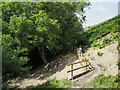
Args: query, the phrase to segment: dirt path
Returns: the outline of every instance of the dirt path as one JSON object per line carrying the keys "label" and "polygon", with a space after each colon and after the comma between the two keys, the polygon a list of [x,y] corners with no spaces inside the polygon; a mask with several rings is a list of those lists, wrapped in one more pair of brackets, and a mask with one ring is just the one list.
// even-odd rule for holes
{"label": "dirt path", "polygon": [[[92,80],[101,73],[103,72],[103,69],[98,65],[96,61],[93,60],[88,57],[89,58],[89,62],[90,62],[93,68],[93,70],[91,71],[85,72],[85,74],[84,74],[80,77],[76,79],[75,78],[76,83],[72,85],[72,88],[85,88],[84,85],[88,82]],[[71,90],[73,89],[69,89],[67,90]]]}
{"label": "dirt path", "polygon": [[[117,44],[112,44],[107,47],[103,49],[100,49],[100,50],[96,48],[97,49],[91,49],[86,52],[87,57],[89,60],[89,61],[94,68],[92,71],[88,72],[81,73],[85,70],[84,69],[80,71],[79,70],[75,72],[74,71],[74,75],[76,75],[80,76],[75,79],[73,79],[77,82],[73,85],[71,86],[74,88],[83,88],[86,83],[92,80],[101,73],[104,73],[106,75],[116,75],[118,73],[118,69],[116,63],[118,59],[117,48],[116,50]],[[62,58],[57,58],[56,60],[51,62],[46,65],[36,69],[34,71],[30,72],[25,76],[27,77],[13,79],[9,85],[10,87],[21,88],[28,88],[36,86],[45,82],[46,82],[46,80],[56,77],[58,80],[66,78],[70,78],[70,73],[67,73],[67,69],[68,71],[70,67],[67,66],[67,64],[78,61],[78,58],[76,54],[75,53],[71,53],[65,56],[60,57]],[[98,51],[100,51],[104,53],[100,58],[97,54]],[[77,67],[79,66],[76,66],[73,68]],[[79,75],[77,74],[81,74]]]}
{"label": "dirt path", "polygon": [[[45,82],[47,81],[45,80],[51,79],[55,77],[59,80],[67,78],[69,79],[72,77],[70,76],[71,74],[66,72],[71,69],[70,68],[70,67],[66,65],[74,62],[78,62],[79,61],[76,55],[71,53],[72,54],[70,54],[67,56],[63,57],[63,59],[60,59],[59,64],[55,65],[55,63],[59,63],[57,62],[52,62],[48,64],[44,67],[41,68],[41,69],[33,71],[33,72],[26,77],[24,78],[19,78],[12,80],[11,81],[10,87],[11,85],[11,87],[20,88],[28,88],[36,86],[39,84],[41,84]],[[100,73],[101,73],[101,70],[94,60],[92,60],[88,57],[86,58],[90,60],[89,61],[94,69],[91,71],[88,70],[86,73],[85,68],[78,70],[74,72],[73,73],[75,77],[77,74],[77,78],[73,80],[75,81],[79,81],[77,82],[72,86],[75,87],[83,87],[83,84],[93,79]],[[75,64],[73,68],[76,68],[82,66],[79,64],[76,65]],[[48,67],[52,66],[54,65],[54,67],[49,68]],[[41,73],[39,72],[43,71],[45,71]],[[49,72],[45,72],[46,70]],[[53,68],[55,69],[50,69]],[[56,70],[58,71],[53,71]],[[49,70],[47,70],[48,68]],[[79,84],[80,82],[80,86]]]}
{"label": "dirt path", "polygon": [[[91,72],[89,73],[87,73],[81,77],[76,80],[76,83],[71,87],[74,88],[89,88],[84,85],[86,84],[92,80],[96,77],[101,73],[102,73],[106,76],[113,75],[113,76],[117,74],[118,74],[118,68],[117,63],[118,57],[117,44],[118,44],[116,41],[116,44],[113,43],[106,47],[102,49],[95,48],[95,49],[92,48],[85,53],[90,56],[88,56],[90,62],[95,69]],[[101,57],[97,55],[98,50],[99,51],[104,53],[103,54]],[[67,90],[71,90],[73,89],[69,89]]]}
{"label": "dirt path", "polygon": [[36,69],[30,72],[25,76],[27,77],[19,78],[21,77],[17,78],[16,78],[10,81],[11,83],[9,85],[10,87],[15,88],[28,88],[36,86],[39,84],[41,84],[47,81],[47,80],[55,77],[60,80],[60,79],[67,78],[66,76],[67,72],[67,68],[68,68],[66,65],[73,62],[77,60],[77,55],[75,53],[71,53],[65,56],[60,57],[62,58],[56,58],[56,60],[51,62],[46,65]]}

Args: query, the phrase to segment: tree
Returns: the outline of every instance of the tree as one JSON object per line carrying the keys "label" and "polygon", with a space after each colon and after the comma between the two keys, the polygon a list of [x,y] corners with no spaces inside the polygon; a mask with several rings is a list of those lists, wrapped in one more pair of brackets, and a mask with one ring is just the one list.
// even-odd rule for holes
{"label": "tree", "polygon": [[[28,50],[31,50],[31,46],[34,47],[38,47],[43,61],[45,62],[43,63],[47,63],[46,54],[45,49],[47,49],[51,52],[57,53],[59,50],[65,51],[63,50],[67,50],[73,46],[78,42],[78,39],[75,39],[79,36],[79,32],[83,30],[82,25],[82,23],[85,19],[84,12],[84,8],[90,4],[86,2],[78,2],[80,3],[74,2],[70,3],[66,2],[57,3],[53,2],[50,3],[46,2],[42,3],[44,2],[39,3],[37,2],[31,2],[27,3],[23,2],[5,2],[2,4],[3,20],[3,25],[5,25],[4,31],[3,29],[4,34],[8,34],[12,36],[11,37],[15,38],[16,37],[20,40],[22,48],[23,47],[28,48]],[[78,13],[81,17],[80,19],[77,17],[75,13]]]}

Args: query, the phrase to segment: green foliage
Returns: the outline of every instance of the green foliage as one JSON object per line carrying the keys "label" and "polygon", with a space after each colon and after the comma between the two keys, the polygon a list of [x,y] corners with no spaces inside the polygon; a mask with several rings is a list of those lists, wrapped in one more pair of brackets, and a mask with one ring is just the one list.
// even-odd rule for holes
{"label": "green foliage", "polygon": [[117,49],[120,53],[120,35],[118,38],[118,44]]}
{"label": "green foliage", "polygon": [[120,82],[118,76],[120,75],[112,76],[105,76],[102,74],[100,74],[95,80],[91,81],[87,87],[91,87],[100,88],[118,88],[120,84]]}
{"label": "green foliage", "polygon": [[100,49],[105,47],[107,45],[102,42],[104,41],[98,41],[100,42],[94,41],[91,45],[91,47],[98,47]]}
{"label": "green foliage", "polygon": [[118,66],[118,70],[120,70],[120,59],[119,59],[117,64]]}
{"label": "green foliage", "polygon": [[112,34],[114,40],[115,39],[117,42],[118,40],[118,35],[116,34]]}
{"label": "green foliage", "polygon": [[[43,46],[48,49],[49,49],[50,52],[53,52],[53,50],[56,54],[58,51],[66,51],[70,49],[71,47],[76,45],[79,39],[75,39],[80,36],[79,35],[78,32],[83,30],[81,23],[85,20],[84,12],[83,8],[87,7],[90,4],[86,2],[75,3],[77,2],[69,3],[64,2],[60,3],[47,2],[43,3],[31,2],[27,3],[23,2],[24,3],[18,2],[3,2],[2,6],[3,16],[2,20],[3,18],[5,28],[3,31],[4,32],[8,34],[8,33],[18,37],[22,43],[26,42],[26,47],[29,47],[29,44],[33,45],[35,47],[39,46],[40,50],[42,45]],[[78,13],[81,17],[82,18],[78,23],[78,18],[75,13]],[[9,27],[8,31],[7,33],[5,29],[8,28]],[[10,25],[6,24],[9,23]],[[58,11],[59,9],[59,13]]]}
{"label": "green foliage", "polygon": [[99,55],[97,56],[102,56],[104,54],[101,52],[96,53]]}
{"label": "green foliage", "polygon": [[57,80],[55,79],[57,78],[53,78],[53,79],[48,80],[44,83],[40,85],[39,85],[35,88],[68,88],[73,82],[67,79]]}
{"label": "green foliage", "polygon": [[19,55],[21,54],[25,55],[26,51],[27,53],[27,48],[25,48],[21,47],[20,42],[18,39],[19,38],[13,38],[9,35],[3,35],[2,40],[3,38],[2,42],[3,46],[2,44],[2,73],[3,83],[7,81],[7,80],[11,78],[19,75],[24,73],[25,72],[26,72],[30,69],[27,67],[23,67],[25,68],[21,67],[29,60],[28,57]]}
{"label": "green foliage", "polygon": [[114,40],[111,39],[106,37],[103,39],[103,43],[106,44]]}
{"label": "green foliage", "polygon": [[95,40],[91,45],[91,47],[98,47],[100,49],[106,47],[104,46],[108,46],[106,45],[111,43],[110,42],[114,41],[118,41],[118,35],[114,35],[112,39],[107,37],[104,37],[103,40],[99,41]]}
{"label": "green foliage", "polygon": [[[2,34],[3,40],[3,44],[2,42],[3,48],[3,79],[7,79],[3,81],[5,81],[9,80],[11,76],[12,77],[16,76],[21,73],[21,74],[29,69],[24,66],[27,63],[30,57],[35,57],[42,58],[43,62],[43,53],[45,55],[44,56],[48,57],[48,61],[50,56],[62,54],[60,53],[63,52],[68,52],[72,47],[76,46],[79,40],[79,36],[81,31],[83,31],[82,23],[85,21],[84,10],[85,7],[89,6],[89,2],[59,2],[61,3],[53,2],[46,2],[42,3],[38,2],[2,2],[2,26],[3,36]],[[33,51],[37,49],[38,49],[39,55],[37,56],[31,55],[32,50]],[[81,17],[80,21],[79,19],[75,13],[79,14]],[[35,61],[35,60],[36,59],[32,60]]]}
{"label": "green foliage", "polygon": [[[91,46],[95,46],[95,48],[98,44],[97,45],[96,40],[100,39],[101,38],[110,33],[114,33],[119,32],[118,26],[119,27],[120,26],[118,22],[120,22],[120,15],[114,17],[113,18],[108,20],[104,22],[99,24],[92,27],[87,30],[86,29],[84,33],[85,33],[87,34],[83,37],[89,41],[85,41],[87,46],[88,45],[94,44]],[[103,43],[106,43],[112,41],[112,39],[111,39],[105,38]],[[113,35],[114,38],[113,39],[116,39],[118,42],[118,35]]]}
{"label": "green foliage", "polygon": [[98,41],[96,41],[92,43],[91,46],[92,47],[97,47],[101,45],[102,45],[102,41],[96,42]]}

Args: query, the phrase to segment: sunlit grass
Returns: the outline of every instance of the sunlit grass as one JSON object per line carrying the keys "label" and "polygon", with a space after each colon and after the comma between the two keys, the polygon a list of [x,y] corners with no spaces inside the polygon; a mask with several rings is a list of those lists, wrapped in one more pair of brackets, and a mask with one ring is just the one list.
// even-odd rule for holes
{"label": "sunlit grass", "polygon": [[67,79],[58,80],[55,78],[51,79],[50,79],[46,81],[46,82],[42,84],[37,86],[36,88],[69,88],[71,84],[75,83],[74,82]]}
{"label": "sunlit grass", "polygon": [[114,76],[105,76],[102,74],[99,75],[99,76],[88,84],[85,86],[90,87],[94,88],[92,87],[97,88],[118,88],[120,85],[120,81],[118,77],[118,75]]}

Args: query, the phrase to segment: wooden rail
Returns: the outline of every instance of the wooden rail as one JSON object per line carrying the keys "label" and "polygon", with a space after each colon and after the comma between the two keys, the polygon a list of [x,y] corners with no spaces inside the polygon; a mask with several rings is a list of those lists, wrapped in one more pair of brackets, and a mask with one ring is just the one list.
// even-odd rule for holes
{"label": "wooden rail", "polygon": [[[88,59],[87,61],[84,54],[82,54],[82,53],[77,47],[77,54],[80,61],[78,62],[73,63],[66,65],[69,66],[71,65],[71,70],[67,71],[67,73],[71,72],[71,79],[73,79],[73,71],[83,68],[85,68],[86,71],[88,68]],[[77,63],[81,63],[85,65],[74,69],[73,68],[74,63],[75,64],[79,64]]]}
{"label": "wooden rail", "polygon": [[66,65],[68,66],[80,63],[88,61],[88,60],[84,61],[81,61],[73,63]]}
{"label": "wooden rail", "polygon": [[[72,72],[79,69],[89,66],[87,65],[77,68],[73,69],[73,66],[72,69],[68,71],[67,72],[67,73]],[[74,65],[70,65],[72,66]]]}

